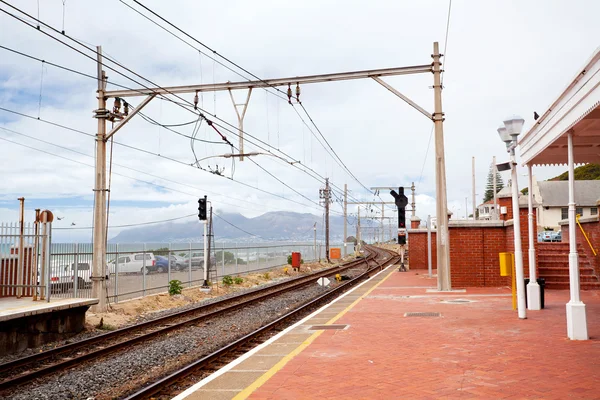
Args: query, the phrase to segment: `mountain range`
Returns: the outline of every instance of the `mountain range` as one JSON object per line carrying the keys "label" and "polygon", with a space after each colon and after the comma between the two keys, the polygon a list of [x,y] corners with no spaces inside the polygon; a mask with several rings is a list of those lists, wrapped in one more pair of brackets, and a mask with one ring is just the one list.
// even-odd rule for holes
{"label": "mountain range", "polygon": [[[324,235],[323,230],[323,217],[307,213],[300,213],[284,211],[270,212],[252,218],[248,218],[238,213],[229,213],[215,214],[213,221],[213,229],[216,241],[223,242],[258,242],[289,241],[312,241],[314,237],[314,226],[316,222],[317,238],[321,240]],[[131,243],[198,242],[202,241],[203,228],[202,223],[197,220],[179,223],[171,222],[126,229],[110,240],[111,243]],[[343,239],[343,216],[330,216],[330,237],[332,241],[338,241]],[[348,224],[348,235],[354,235],[355,227]],[[364,224],[369,224],[366,220]]]}

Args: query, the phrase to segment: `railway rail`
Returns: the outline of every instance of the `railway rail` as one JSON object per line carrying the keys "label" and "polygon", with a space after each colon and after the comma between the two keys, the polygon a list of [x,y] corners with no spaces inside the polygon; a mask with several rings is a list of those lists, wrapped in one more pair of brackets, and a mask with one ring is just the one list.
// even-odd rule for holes
{"label": "railway rail", "polygon": [[[127,400],[155,399],[169,399],[201,379],[245,353],[272,333],[282,330],[292,322],[299,319],[329,299],[343,292],[371,275],[375,271],[381,270],[386,263],[398,263],[400,256],[391,251],[368,246],[371,258],[360,260],[368,265],[366,271],[356,277],[299,307],[264,326],[219,349],[155,382],[144,387],[126,397]],[[373,264],[369,265],[372,260]]]}
{"label": "railway rail", "polygon": [[[228,311],[232,311],[251,303],[257,302],[304,286],[314,282],[321,277],[333,275],[364,264],[380,265],[383,250],[374,248],[368,247],[366,256],[335,267],[328,268],[311,274],[294,278],[278,284],[247,292],[207,304],[113,331],[12,361],[0,365],[0,394],[8,391],[18,386],[44,376],[64,370],[87,361],[93,360],[127,348],[133,345],[186,326],[197,323]],[[347,287],[345,283],[339,287]]]}

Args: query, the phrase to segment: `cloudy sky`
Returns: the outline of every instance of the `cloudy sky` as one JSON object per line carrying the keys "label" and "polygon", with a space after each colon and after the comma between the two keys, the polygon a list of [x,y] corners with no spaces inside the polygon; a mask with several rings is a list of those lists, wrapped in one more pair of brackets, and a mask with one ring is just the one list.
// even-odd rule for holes
{"label": "cloudy sky", "polygon": [[[476,192],[481,200],[491,157],[508,158],[495,130],[506,116],[519,113],[530,127],[534,110],[542,114],[599,44],[600,28],[596,20],[600,7],[596,1],[452,1],[446,50],[449,1],[221,1],[147,0],[144,4],[202,43],[260,78],[269,78],[426,64],[431,62],[433,42],[438,41],[445,56],[443,104],[449,208],[464,217],[466,196],[471,210],[471,157],[476,156]],[[110,224],[116,226],[183,217],[196,212],[198,197],[207,193],[216,210],[253,216],[279,209],[323,214],[317,200],[322,183],[306,167],[334,182],[337,197],[346,182],[354,199],[373,200],[374,196],[362,187],[417,184],[417,215],[435,214],[434,160],[431,122],[371,79],[302,86],[301,100],[313,121],[357,181],[326,151],[316,128],[299,105],[291,106],[273,90],[253,90],[244,126],[250,137],[244,151],[279,150],[298,162],[294,167],[275,157],[261,156],[231,165],[231,159],[212,158],[199,162],[204,169],[225,168],[221,177],[190,166],[195,160],[189,136],[196,132],[193,148],[197,159],[232,152],[208,125],[191,123],[198,117],[173,102],[193,101],[193,93],[151,102],[142,113],[163,125],[183,125],[166,129],[137,116],[114,137],[111,191]],[[94,135],[97,124],[91,113],[97,106],[95,80],[0,48],[0,107],[26,116],[0,110],[0,167],[3,185],[0,194],[0,221],[17,221],[17,197],[25,196],[29,219],[35,208],[49,209],[62,219],[54,228],[92,226]],[[102,45],[106,56],[123,67],[107,62],[119,72],[106,69],[113,90],[115,84],[138,88],[140,84],[165,86],[245,80],[250,75],[214,54],[189,38],[185,38],[204,55],[140,15],[136,10],[173,31],[132,0],[108,0],[100,3],[61,0],[24,0],[8,2],[69,36],[58,35],[24,15],[4,3],[0,5],[0,45],[95,77],[95,55],[83,46]],[[238,123],[228,92],[203,93],[198,105],[223,127],[222,131],[237,147],[239,139],[230,131]],[[432,74],[385,78],[388,82],[428,110],[433,110]],[[59,240],[89,239],[90,230],[55,231]],[[562,167],[535,169],[537,179],[546,179],[564,171]],[[42,33],[48,32],[93,59],[87,57]],[[246,94],[240,90],[233,94],[240,103]],[[38,118],[74,129],[68,130],[36,119]],[[136,96],[129,101],[136,106],[144,99]],[[334,202],[333,211],[339,214],[342,205]],[[26,24],[7,14],[19,16]],[[109,237],[120,231],[112,228]]]}

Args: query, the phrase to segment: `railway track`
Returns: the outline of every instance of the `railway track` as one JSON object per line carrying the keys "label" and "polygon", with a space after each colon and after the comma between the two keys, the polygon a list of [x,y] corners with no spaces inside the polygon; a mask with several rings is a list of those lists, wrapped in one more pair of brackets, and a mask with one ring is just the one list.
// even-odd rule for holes
{"label": "railway track", "polygon": [[373,257],[362,261],[368,265],[367,270],[358,276],[316,298],[260,328],[184,367],[159,380],[144,387],[126,397],[127,400],[155,399],[169,399],[185,389],[248,351],[274,333],[282,330],[291,323],[303,317],[323,303],[347,290],[352,286],[370,276],[373,272],[381,270],[385,264],[398,262],[400,256],[393,252],[368,246],[368,250]]}
{"label": "railway track", "polygon": [[172,314],[69,344],[0,365],[0,395],[20,385],[34,380],[107,355],[117,351],[121,351],[131,346],[189,325],[198,323],[226,312],[230,312],[239,308],[304,286],[315,282],[318,278],[335,274],[366,264],[379,265],[382,255],[382,249],[368,248],[366,257],[357,259],[342,265],[323,270],[307,275],[288,280],[282,283],[259,289],[176,313]]}

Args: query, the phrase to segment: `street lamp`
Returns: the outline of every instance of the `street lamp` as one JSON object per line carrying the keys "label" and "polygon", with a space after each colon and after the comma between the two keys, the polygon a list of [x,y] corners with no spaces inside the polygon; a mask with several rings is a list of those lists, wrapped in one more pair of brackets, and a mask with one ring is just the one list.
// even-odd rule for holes
{"label": "street lamp", "polygon": [[519,319],[526,319],[525,291],[524,282],[523,260],[522,251],[520,225],[520,217],[519,206],[517,166],[515,152],[518,137],[522,130],[524,122],[523,118],[516,116],[504,120],[504,126],[499,127],[497,130],[501,140],[506,144],[507,152],[510,153],[511,184],[512,192],[512,203],[514,231],[514,247],[517,293],[517,306]]}

